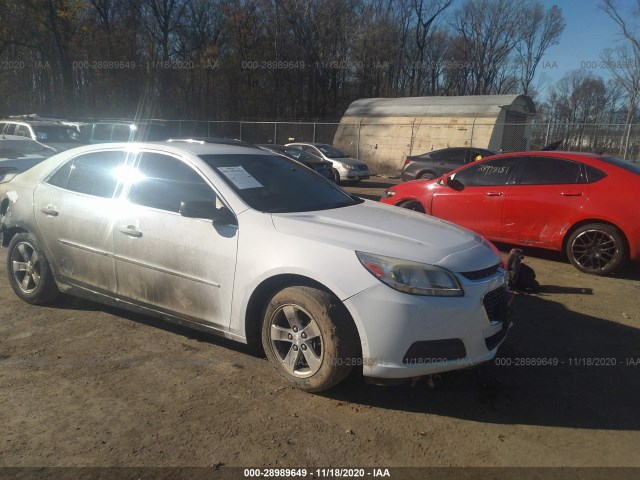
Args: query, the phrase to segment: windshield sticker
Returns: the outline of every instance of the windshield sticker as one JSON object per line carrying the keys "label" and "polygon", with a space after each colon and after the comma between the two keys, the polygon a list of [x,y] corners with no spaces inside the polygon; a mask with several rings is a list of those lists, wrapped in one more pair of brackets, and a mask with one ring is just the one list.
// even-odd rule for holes
{"label": "windshield sticker", "polygon": [[219,167],[218,170],[224,175],[239,189],[246,189],[264,187],[256,179],[241,166],[236,166],[234,167]]}

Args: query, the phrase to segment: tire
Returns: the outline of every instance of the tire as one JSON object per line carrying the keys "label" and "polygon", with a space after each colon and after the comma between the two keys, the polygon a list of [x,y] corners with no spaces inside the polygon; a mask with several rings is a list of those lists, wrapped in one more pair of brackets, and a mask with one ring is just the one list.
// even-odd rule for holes
{"label": "tire", "polygon": [[339,172],[335,169],[333,170],[334,182],[339,186],[341,181]]}
{"label": "tire", "polygon": [[336,385],[348,376],[359,357],[358,335],[351,319],[344,308],[334,296],[326,292],[310,287],[297,286],[285,288],[274,295],[265,308],[262,321],[262,343],[266,356],[282,377],[297,387],[308,392],[321,392]]}
{"label": "tire", "polygon": [[47,259],[35,236],[30,233],[18,233],[12,239],[8,246],[7,263],[7,273],[10,284],[17,296],[27,303],[34,304],[41,304],[51,301],[59,295],[59,291],[57,287]]}
{"label": "tire", "polygon": [[417,179],[432,180],[437,177],[436,176],[433,172],[421,172],[417,177]]}
{"label": "tire", "polygon": [[581,272],[599,275],[606,275],[616,272],[622,266],[625,261],[627,253],[626,245],[622,233],[616,228],[607,224],[594,223],[582,226],[575,230],[568,239],[566,245],[566,254],[570,262]]}
{"label": "tire", "polygon": [[406,201],[398,205],[399,206],[403,208],[407,209],[421,213],[425,213],[424,207],[418,201],[414,200],[409,200],[411,201]]}

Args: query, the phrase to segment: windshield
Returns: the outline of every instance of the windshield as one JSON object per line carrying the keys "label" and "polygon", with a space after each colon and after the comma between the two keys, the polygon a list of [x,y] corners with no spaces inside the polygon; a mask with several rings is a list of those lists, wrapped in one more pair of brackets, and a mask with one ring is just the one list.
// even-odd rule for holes
{"label": "windshield", "polygon": [[304,151],[294,148],[288,148],[283,151],[291,157],[299,161],[306,162],[316,162],[323,160],[319,157],[309,152]]}
{"label": "windshield", "polygon": [[600,157],[601,160],[609,164],[611,164],[638,175],[640,175],[640,165],[636,163],[632,163],[615,157]]}
{"label": "windshield", "polygon": [[33,129],[36,135],[38,141],[52,143],[80,143],[80,134],[79,130],[73,127],[68,127],[60,125],[61,126],[33,126]]}
{"label": "windshield", "polygon": [[317,148],[325,155],[330,158],[347,158],[350,156],[349,155],[331,146],[327,145],[317,145]]}
{"label": "windshield", "polygon": [[279,156],[266,154],[262,155],[201,155],[200,157],[219,174],[230,187],[253,209],[265,212],[297,212],[323,210],[354,205],[360,202],[330,182],[295,161]]}

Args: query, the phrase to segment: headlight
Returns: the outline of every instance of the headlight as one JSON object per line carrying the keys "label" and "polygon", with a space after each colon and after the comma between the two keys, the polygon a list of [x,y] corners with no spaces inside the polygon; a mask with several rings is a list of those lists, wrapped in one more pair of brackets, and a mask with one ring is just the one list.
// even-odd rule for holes
{"label": "headlight", "polygon": [[416,295],[441,296],[463,296],[464,292],[456,277],[446,269],[432,265],[360,252],[356,252],[359,260],[366,269],[379,280],[394,289],[403,292]]}
{"label": "headlight", "polygon": [[389,198],[395,195],[396,193],[395,191],[389,190],[385,190],[382,196],[382,198]]}
{"label": "headlight", "polygon": [[342,166],[347,169],[351,170],[355,169],[355,166],[349,164],[343,163]]}

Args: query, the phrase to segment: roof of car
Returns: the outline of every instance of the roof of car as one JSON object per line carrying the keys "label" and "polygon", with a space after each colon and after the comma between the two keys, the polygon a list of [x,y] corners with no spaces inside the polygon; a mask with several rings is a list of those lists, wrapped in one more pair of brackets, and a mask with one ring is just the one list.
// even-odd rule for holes
{"label": "roof of car", "polygon": [[304,145],[316,146],[321,146],[330,145],[325,143],[319,142],[291,142],[286,145]]}
{"label": "roof of car", "polygon": [[0,122],[36,126],[57,126],[66,127],[71,126],[68,122],[52,120],[46,120],[12,119],[2,119]]}

